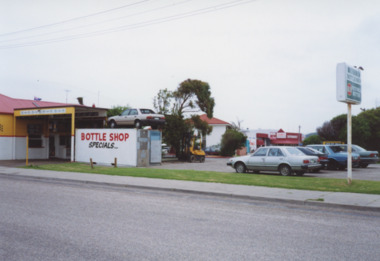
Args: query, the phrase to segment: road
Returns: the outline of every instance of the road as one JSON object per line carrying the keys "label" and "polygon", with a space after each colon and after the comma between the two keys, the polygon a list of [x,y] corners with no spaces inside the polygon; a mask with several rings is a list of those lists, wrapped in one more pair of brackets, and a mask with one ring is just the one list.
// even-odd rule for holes
{"label": "road", "polygon": [[[194,163],[175,161],[164,162],[160,165],[155,165],[149,166],[152,168],[175,169],[185,169],[205,171],[230,172],[235,172],[234,169],[226,165],[228,158],[206,158],[205,163]],[[380,181],[380,164],[372,164],[365,168],[353,168],[352,176],[355,181],[355,179],[362,180],[367,180]],[[322,170],[317,173],[307,173],[303,176],[308,177],[319,177],[330,178],[347,179],[347,170],[342,171],[326,170]],[[279,175],[278,172],[260,172],[266,174],[272,174]],[[252,172],[249,173],[252,174]]]}
{"label": "road", "polygon": [[158,260],[377,260],[380,255],[379,241],[380,231],[380,212],[364,211],[311,206],[304,206],[229,197],[212,196],[143,189],[139,189],[43,180],[32,180],[16,177],[0,177],[0,260]]}

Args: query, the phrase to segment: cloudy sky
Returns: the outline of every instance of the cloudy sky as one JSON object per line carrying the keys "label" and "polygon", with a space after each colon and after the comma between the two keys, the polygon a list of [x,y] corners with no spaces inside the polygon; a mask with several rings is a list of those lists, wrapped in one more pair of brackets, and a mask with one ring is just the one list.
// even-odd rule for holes
{"label": "cloudy sky", "polygon": [[353,115],[359,114],[361,108],[369,109],[380,105],[380,0],[353,1],[349,0],[189,0],[69,0],[62,1],[38,0],[0,0],[0,93],[15,98],[32,99],[36,96],[48,101],[76,103],[76,97],[84,97],[85,104],[108,108],[116,105],[153,108],[153,99],[160,89],[175,90],[181,82],[187,79],[198,79],[209,83],[216,102],[214,116],[228,122],[241,122],[242,128],[259,129],[283,129],[288,132],[298,132],[299,125],[303,133],[313,132],[326,121],[342,113],[347,113],[347,105],[336,101],[336,65],[341,62],[364,67],[362,74],[362,104],[353,106]]}

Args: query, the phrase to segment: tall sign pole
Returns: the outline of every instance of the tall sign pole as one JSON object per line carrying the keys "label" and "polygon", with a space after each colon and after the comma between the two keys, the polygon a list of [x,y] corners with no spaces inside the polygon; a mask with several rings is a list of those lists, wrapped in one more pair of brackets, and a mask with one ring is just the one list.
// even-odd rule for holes
{"label": "tall sign pole", "polygon": [[336,70],[337,76],[336,75],[337,85],[336,89],[337,91],[337,100],[341,102],[347,103],[348,110],[347,117],[347,150],[348,154],[347,159],[347,180],[348,184],[352,184],[352,119],[351,104],[360,104],[362,96],[361,93],[361,73],[362,67],[351,66],[345,63],[339,63]]}

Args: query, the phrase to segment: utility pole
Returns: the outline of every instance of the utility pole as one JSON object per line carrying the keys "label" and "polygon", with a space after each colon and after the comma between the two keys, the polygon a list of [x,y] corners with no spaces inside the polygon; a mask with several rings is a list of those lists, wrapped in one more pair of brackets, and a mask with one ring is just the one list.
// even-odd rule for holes
{"label": "utility pole", "polygon": [[70,90],[66,89],[65,88],[66,96],[66,105],[68,102],[68,92],[70,92]]}

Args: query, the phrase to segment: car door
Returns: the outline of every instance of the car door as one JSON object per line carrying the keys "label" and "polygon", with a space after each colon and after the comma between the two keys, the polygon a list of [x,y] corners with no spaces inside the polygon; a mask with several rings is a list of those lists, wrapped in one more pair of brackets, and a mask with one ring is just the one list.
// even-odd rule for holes
{"label": "car door", "polygon": [[285,156],[283,152],[282,152],[280,148],[270,148],[268,152],[268,155],[265,161],[265,165],[267,170],[277,170],[280,163],[281,162],[283,162]]}
{"label": "car door", "polygon": [[138,115],[138,113],[137,109],[130,109],[130,111],[127,117],[126,118],[126,124],[129,125],[134,125],[136,119]]}
{"label": "car door", "polygon": [[265,162],[267,156],[266,156],[269,149],[264,147],[263,147],[261,148],[260,148],[253,154],[251,156],[248,160],[247,164],[247,168],[253,170],[264,170],[266,169]]}
{"label": "car door", "polygon": [[128,110],[124,110],[121,114],[121,115],[117,117],[116,122],[119,125],[126,125],[127,123],[127,117],[130,111],[130,109],[126,109]]}

